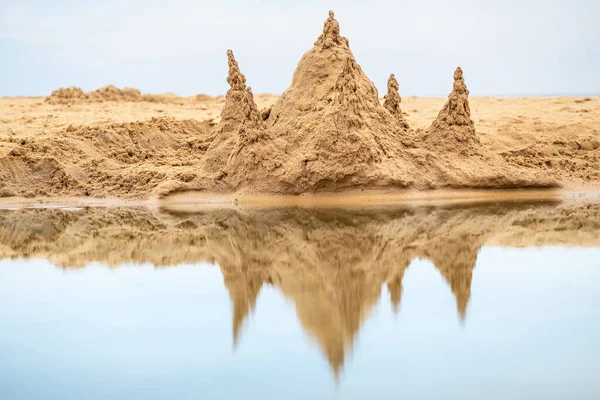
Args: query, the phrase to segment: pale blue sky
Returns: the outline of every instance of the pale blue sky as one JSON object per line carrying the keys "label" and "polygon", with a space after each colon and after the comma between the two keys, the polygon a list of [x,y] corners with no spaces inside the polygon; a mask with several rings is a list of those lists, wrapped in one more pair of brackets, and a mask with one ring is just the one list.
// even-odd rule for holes
{"label": "pale blue sky", "polygon": [[173,92],[183,95],[202,93],[221,94],[227,90],[225,49],[233,48],[242,69],[255,92],[281,93],[289,84],[297,62],[318,36],[329,9],[333,9],[359,63],[382,93],[389,72],[395,73],[400,83],[402,95],[446,95],[450,90],[453,69],[459,64],[464,68],[467,84],[473,95],[565,94],[600,94],[600,1],[596,0],[464,0],[454,1],[438,0],[304,1],[300,4],[270,0],[265,1],[127,0],[78,1],[74,0],[0,0],[0,95],[46,95],[57,87],[75,85],[89,91],[108,84],[140,88],[144,92]]}

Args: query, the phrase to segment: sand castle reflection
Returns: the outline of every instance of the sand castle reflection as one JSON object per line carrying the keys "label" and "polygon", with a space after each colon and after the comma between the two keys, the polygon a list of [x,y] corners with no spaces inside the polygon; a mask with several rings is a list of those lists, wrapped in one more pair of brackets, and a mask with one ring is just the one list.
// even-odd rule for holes
{"label": "sand castle reflection", "polygon": [[436,208],[322,209],[295,208],[252,210],[227,209],[190,213],[179,210],[136,208],[89,208],[78,211],[27,209],[16,211],[0,211],[0,258],[44,257],[63,267],[83,266],[94,261],[116,266],[125,263],[152,263],[158,267],[205,261],[218,263],[233,307],[233,344],[237,346],[244,321],[254,307],[262,285],[273,285],[294,303],[298,319],[307,333],[315,338],[337,376],[343,365],[345,354],[350,349],[362,323],[381,296],[383,285],[387,285],[394,308],[398,309],[401,301],[403,276],[411,261],[417,258],[430,260],[447,282],[455,298],[458,315],[465,319],[471,291],[472,277],[479,250],[483,244],[519,246],[550,244],[600,246],[600,207],[596,205],[567,205],[547,203]]}

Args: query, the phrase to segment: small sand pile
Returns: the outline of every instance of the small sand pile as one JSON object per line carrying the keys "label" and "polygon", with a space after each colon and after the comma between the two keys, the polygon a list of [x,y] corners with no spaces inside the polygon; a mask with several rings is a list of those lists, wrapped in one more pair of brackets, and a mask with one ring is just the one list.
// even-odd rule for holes
{"label": "small sand pile", "polygon": [[569,140],[558,138],[547,140],[538,140],[533,144],[520,149],[505,151],[500,154],[507,162],[523,170],[527,169],[541,172],[559,179],[567,177],[588,182],[600,182],[600,140],[590,136],[582,135],[576,138]]}
{"label": "small sand pile", "polygon": [[44,101],[50,104],[65,105],[81,102],[96,102],[115,101],[138,102],[145,101],[150,102],[161,103],[180,102],[182,97],[172,94],[161,95],[147,94],[142,94],[138,89],[132,88],[127,88],[119,89],[113,85],[109,85],[92,92],[84,92],[81,88],[77,87],[61,88],[52,92]]}
{"label": "small sand pile", "polygon": [[70,87],[66,88],[60,88],[52,92],[50,96],[45,99],[45,101],[54,104],[64,104],[78,100],[84,100],[89,98],[89,95],[80,88],[78,87]]}
{"label": "small sand pile", "polygon": [[78,101],[89,101],[93,102],[112,101],[142,101],[142,96],[139,90],[130,88],[119,89],[112,85],[109,85],[92,92],[84,92],[81,88],[77,87],[61,88],[52,92],[50,96],[45,99],[45,101],[51,104],[71,104]]}
{"label": "small sand pile", "polygon": [[387,89],[388,91],[384,98],[383,106],[393,115],[398,119],[401,126],[408,129],[410,127],[402,115],[402,112],[400,107],[401,99],[399,92],[399,85],[396,79],[394,74],[391,74],[388,80],[387,85]]}
{"label": "small sand pile", "polygon": [[90,93],[90,98],[99,101],[143,101],[141,92],[137,89],[133,88],[128,88],[120,89],[112,85],[109,85]]}
{"label": "small sand pile", "polygon": [[429,142],[437,146],[444,146],[446,151],[463,150],[468,147],[478,147],[480,143],[479,139],[476,133],[474,123],[471,119],[469,103],[468,98],[469,92],[464,81],[463,70],[458,66],[454,73],[454,80],[453,89],[449,96],[447,101],[430,128],[424,133],[423,140]]}

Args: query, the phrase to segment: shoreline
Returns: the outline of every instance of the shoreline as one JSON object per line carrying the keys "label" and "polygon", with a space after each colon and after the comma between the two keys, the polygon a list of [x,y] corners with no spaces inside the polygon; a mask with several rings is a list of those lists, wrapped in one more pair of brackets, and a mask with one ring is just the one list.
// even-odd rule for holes
{"label": "shoreline", "polygon": [[582,201],[593,202],[600,202],[600,189],[582,188],[578,190],[550,189],[466,189],[419,191],[359,191],[339,193],[324,193],[293,195],[220,194],[191,191],[174,194],[161,199],[137,200],[130,200],[114,198],[64,197],[52,197],[24,198],[20,197],[0,198],[0,210],[31,208],[76,208],[99,207],[133,207],[164,208],[184,210],[238,207],[243,208],[274,208],[297,207],[338,208],[368,206],[433,206],[545,201],[562,202]]}

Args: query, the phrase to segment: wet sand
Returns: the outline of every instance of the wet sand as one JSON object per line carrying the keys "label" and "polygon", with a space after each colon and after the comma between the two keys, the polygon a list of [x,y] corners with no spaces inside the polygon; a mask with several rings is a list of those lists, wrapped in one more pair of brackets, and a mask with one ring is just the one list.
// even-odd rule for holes
{"label": "wet sand", "polygon": [[499,190],[447,190],[425,191],[399,191],[381,192],[357,191],[353,193],[342,193],[299,195],[248,195],[244,196],[204,193],[191,191],[173,195],[163,199],[139,200],[125,200],[117,198],[64,197],[56,198],[38,198],[32,199],[16,197],[0,198],[0,209],[43,208],[94,207],[129,207],[164,208],[175,209],[189,212],[216,209],[262,209],[289,207],[305,207],[318,208],[392,206],[416,207],[424,205],[437,206],[483,204],[504,204],[537,201],[555,201],[567,204],[586,203],[600,203],[600,190],[582,188],[578,190],[557,190],[547,189],[535,190],[531,189]]}

